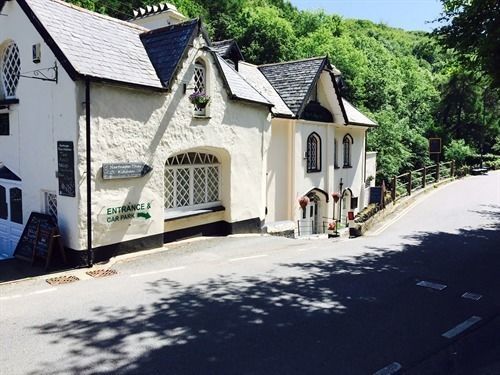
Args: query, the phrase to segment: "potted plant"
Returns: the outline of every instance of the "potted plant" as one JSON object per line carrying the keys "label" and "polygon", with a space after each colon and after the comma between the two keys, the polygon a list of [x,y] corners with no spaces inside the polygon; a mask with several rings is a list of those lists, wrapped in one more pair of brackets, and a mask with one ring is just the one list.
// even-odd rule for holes
{"label": "potted plant", "polygon": [[189,97],[190,102],[198,108],[202,109],[206,107],[210,101],[210,97],[205,94],[206,93],[200,92],[196,92],[192,94]]}

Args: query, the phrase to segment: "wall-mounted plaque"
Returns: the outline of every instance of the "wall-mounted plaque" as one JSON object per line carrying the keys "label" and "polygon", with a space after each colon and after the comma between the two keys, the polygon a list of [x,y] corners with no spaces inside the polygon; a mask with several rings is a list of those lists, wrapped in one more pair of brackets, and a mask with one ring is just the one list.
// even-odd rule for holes
{"label": "wall-mounted plaque", "polygon": [[73,142],[69,141],[58,141],[57,144],[58,171],[57,175],[59,182],[59,195],[73,197],[75,197],[76,193],[75,188],[75,178],[74,155],[74,147]]}
{"label": "wall-mounted plaque", "polygon": [[373,203],[380,204],[382,203],[383,191],[382,187],[370,187],[370,196],[369,203],[371,204]]}
{"label": "wall-mounted plaque", "polygon": [[152,171],[152,167],[144,163],[140,162],[133,162],[129,163],[106,163],[102,165],[102,175],[103,179],[107,180],[112,179],[118,179],[139,178],[144,176]]}

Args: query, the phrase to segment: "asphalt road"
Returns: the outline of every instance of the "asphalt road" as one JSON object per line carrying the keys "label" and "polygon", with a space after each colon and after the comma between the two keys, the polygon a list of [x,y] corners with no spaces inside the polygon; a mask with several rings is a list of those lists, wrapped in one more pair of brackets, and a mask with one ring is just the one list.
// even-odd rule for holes
{"label": "asphalt road", "polygon": [[[353,239],[295,240],[255,236],[203,240],[181,245],[172,245],[166,250],[119,261],[112,265],[117,275],[96,279],[79,273],[81,281],[54,287],[39,279],[0,286],[0,374],[372,374],[392,364],[383,374],[390,374],[390,367],[411,374],[500,374],[500,172],[457,181],[427,194],[403,215],[374,229],[369,236]],[[465,292],[480,294],[480,300],[462,298]]]}

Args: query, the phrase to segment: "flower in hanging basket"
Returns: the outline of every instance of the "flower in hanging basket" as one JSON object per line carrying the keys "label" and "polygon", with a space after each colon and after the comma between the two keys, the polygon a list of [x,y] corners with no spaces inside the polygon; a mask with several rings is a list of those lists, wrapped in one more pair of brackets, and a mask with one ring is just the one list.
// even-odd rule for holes
{"label": "flower in hanging basket", "polygon": [[331,194],[334,201],[336,204],[339,201],[340,197],[340,193],[338,192],[334,192]]}
{"label": "flower in hanging basket", "polygon": [[332,231],[336,230],[336,222],[334,221],[330,222],[328,224],[328,230]]}
{"label": "flower in hanging basket", "polygon": [[211,98],[204,93],[202,92],[195,92],[189,96],[189,99],[192,104],[199,108],[205,108],[209,102]]}
{"label": "flower in hanging basket", "polygon": [[309,204],[310,200],[307,196],[301,196],[303,197],[299,198],[299,204],[302,209],[306,209],[304,208]]}

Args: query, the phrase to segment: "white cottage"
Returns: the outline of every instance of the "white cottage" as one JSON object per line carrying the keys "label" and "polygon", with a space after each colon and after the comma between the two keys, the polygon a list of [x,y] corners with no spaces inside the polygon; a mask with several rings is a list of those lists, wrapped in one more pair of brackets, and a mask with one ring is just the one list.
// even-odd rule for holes
{"label": "white cottage", "polygon": [[[288,228],[283,222],[291,222],[299,235],[324,233],[334,218],[342,225],[346,225],[348,212],[356,213],[367,204],[366,190],[375,175],[375,153],[366,153],[366,132],[377,125],[341,96],[339,88],[340,72],[324,57],[258,66],[240,62],[240,73],[274,104],[271,134],[267,164],[266,222],[271,231],[274,223],[281,223],[276,228]],[[303,208],[298,204],[301,197],[306,197],[307,206]],[[335,191],[341,196],[336,205],[332,197]]]}
{"label": "white cottage", "polygon": [[[209,48],[210,43],[198,19],[184,21],[173,8],[140,11],[133,21],[148,26],[148,15],[154,16],[154,30],[94,13],[58,0],[1,0],[0,5],[0,181],[0,252],[2,257],[10,257],[30,212],[46,212],[56,219],[61,230],[67,252],[74,264],[87,265],[121,252],[157,247],[165,242],[188,236],[260,231],[265,216],[267,153],[270,136],[270,102],[247,82],[229,63]],[[210,96],[209,106],[191,104],[190,97],[194,92]]]}

